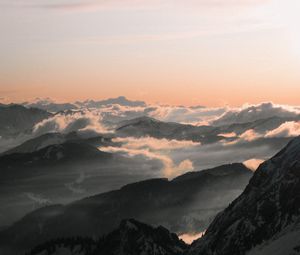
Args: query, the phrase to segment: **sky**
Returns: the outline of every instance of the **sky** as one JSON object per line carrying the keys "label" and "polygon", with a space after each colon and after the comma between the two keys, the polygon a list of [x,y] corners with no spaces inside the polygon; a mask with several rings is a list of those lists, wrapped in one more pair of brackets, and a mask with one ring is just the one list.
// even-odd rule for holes
{"label": "sky", "polygon": [[25,101],[37,97],[50,97],[63,101],[71,101],[88,99],[99,99],[123,95],[130,98],[143,100],[150,103],[161,103],[175,105],[237,106],[246,103],[258,103],[264,101],[271,101],[282,104],[298,104],[300,97],[300,34],[298,27],[300,23],[300,1],[292,0],[158,0],[0,0],[0,98],[12,101]]}

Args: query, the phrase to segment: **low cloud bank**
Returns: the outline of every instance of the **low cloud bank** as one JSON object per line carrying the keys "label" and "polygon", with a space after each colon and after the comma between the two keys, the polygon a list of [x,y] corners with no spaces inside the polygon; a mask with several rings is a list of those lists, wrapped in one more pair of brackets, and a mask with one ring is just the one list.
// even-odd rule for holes
{"label": "low cloud bank", "polygon": [[248,168],[253,171],[256,171],[260,164],[261,164],[265,161],[261,159],[252,158],[254,159],[250,159],[243,162],[244,165]]}
{"label": "low cloud bank", "polygon": [[51,200],[46,198],[41,195],[32,193],[31,192],[27,192],[25,193],[24,193],[26,197],[32,201],[38,206],[45,206],[51,204],[52,202]]}
{"label": "low cloud bank", "polygon": [[117,153],[121,153],[126,155],[130,157],[141,156],[145,157],[147,159],[155,160],[159,160],[163,165],[162,171],[164,176],[168,178],[171,178],[184,173],[190,171],[194,169],[193,162],[189,159],[185,159],[176,164],[172,158],[171,159],[170,153],[172,150],[185,149],[189,147],[194,147],[200,145],[199,143],[195,143],[190,141],[182,141],[162,139],[157,139],[148,137],[138,138],[126,137],[128,138],[117,138],[112,140],[115,142],[121,143],[120,147],[100,147],[99,149],[102,151]]}
{"label": "low cloud bank", "polygon": [[299,135],[300,135],[300,122],[290,121],[282,124],[277,128],[266,133],[265,137],[295,137]]}
{"label": "low cloud bank", "polygon": [[199,146],[202,144],[198,142],[197,142],[182,140],[174,140],[176,139],[169,140],[164,138],[162,139],[158,139],[151,137],[140,137],[142,138],[129,137],[121,138],[120,137],[113,139],[113,142],[120,143],[122,143],[126,148],[133,149],[143,149],[148,148],[152,150],[170,150],[181,149],[189,147]]}
{"label": "low cloud bank", "polygon": [[210,123],[218,126],[225,125],[229,125],[235,123],[244,123],[256,121],[256,120],[270,118],[276,116],[276,117],[289,118],[297,117],[300,113],[299,107],[283,105],[277,105],[271,102],[268,102],[255,105],[250,105],[246,104],[240,108],[230,109],[217,119]]}
{"label": "low cloud bank", "polygon": [[71,191],[76,194],[82,194],[86,192],[86,190],[82,187],[82,183],[88,178],[85,173],[86,172],[80,172],[79,176],[72,182],[68,183],[65,184],[65,187]]}
{"label": "low cloud bank", "polygon": [[62,113],[56,115],[50,118],[44,120],[34,126],[33,131],[34,135],[40,135],[45,133],[54,132],[68,133],[74,131],[78,131],[85,132],[92,131],[98,133],[107,133],[108,131],[101,123],[102,118],[95,112],[86,110],[84,111],[74,112],[70,114],[66,114]]}
{"label": "low cloud bank", "polygon": [[223,107],[219,108],[208,108],[200,106],[196,107],[174,106],[161,106],[157,105],[153,106],[153,110],[149,114],[148,116],[161,120],[161,121],[174,122],[197,125],[197,126],[202,125],[209,125],[209,123],[222,115],[228,109]]}

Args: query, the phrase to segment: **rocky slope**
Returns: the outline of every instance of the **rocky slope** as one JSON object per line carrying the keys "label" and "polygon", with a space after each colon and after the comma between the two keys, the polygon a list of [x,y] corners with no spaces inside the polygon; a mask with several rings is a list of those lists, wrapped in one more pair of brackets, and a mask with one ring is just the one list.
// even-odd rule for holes
{"label": "rocky slope", "polygon": [[[261,165],[257,170],[243,193],[221,213],[217,216],[206,232],[205,236],[192,244],[189,255],[231,255],[241,255],[250,252],[249,254],[296,254],[299,244],[294,242],[295,232],[299,232],[300,214],[300,137],[293,140],[282,150],[272,158]],[[267,250],[273,250],[273,253],[267,253]],[[258,252],[265,249],[266,253]],[[277,247],[281,247],[281,252]]]}

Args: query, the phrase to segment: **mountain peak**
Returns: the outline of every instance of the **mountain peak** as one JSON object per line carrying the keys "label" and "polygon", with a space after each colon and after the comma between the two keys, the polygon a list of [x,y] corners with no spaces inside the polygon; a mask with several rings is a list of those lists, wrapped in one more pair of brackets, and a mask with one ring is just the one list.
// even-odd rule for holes
{"label": "mountain peak", "polygon": [[219,214],[208,228],[204,237],[195,242],[192,246],[189,254],[206,255],[216,254],[229,255],[233,254],[238,255],[243,255],[253,247],[259,245],[264,241],[272,238],[290,226],[300,223],[300,138],[298,137],[293,140],[282,150],[272,158],[261,165],[254,174],[244,192],[226,208],[223,212]]}

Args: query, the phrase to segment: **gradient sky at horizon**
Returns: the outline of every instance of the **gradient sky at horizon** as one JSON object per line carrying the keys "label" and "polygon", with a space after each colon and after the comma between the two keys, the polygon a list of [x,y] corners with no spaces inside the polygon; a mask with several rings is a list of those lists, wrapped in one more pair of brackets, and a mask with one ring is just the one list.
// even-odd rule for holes
{"label": "gradient sky at horizon", "polygon": [[63,101],[107,98],[121,95],[154,103],[218,106],[228,104],[234,106],[246,103],[258,103],[262,101],[271,101],[284,104],[300,104],[300,33],[298,28],[300,24],[300,0],[194,0],[187,1],[175,0],[107,0],[0,0],[0,98],[13,101],[23,101],[38,97],[51,97]]}

